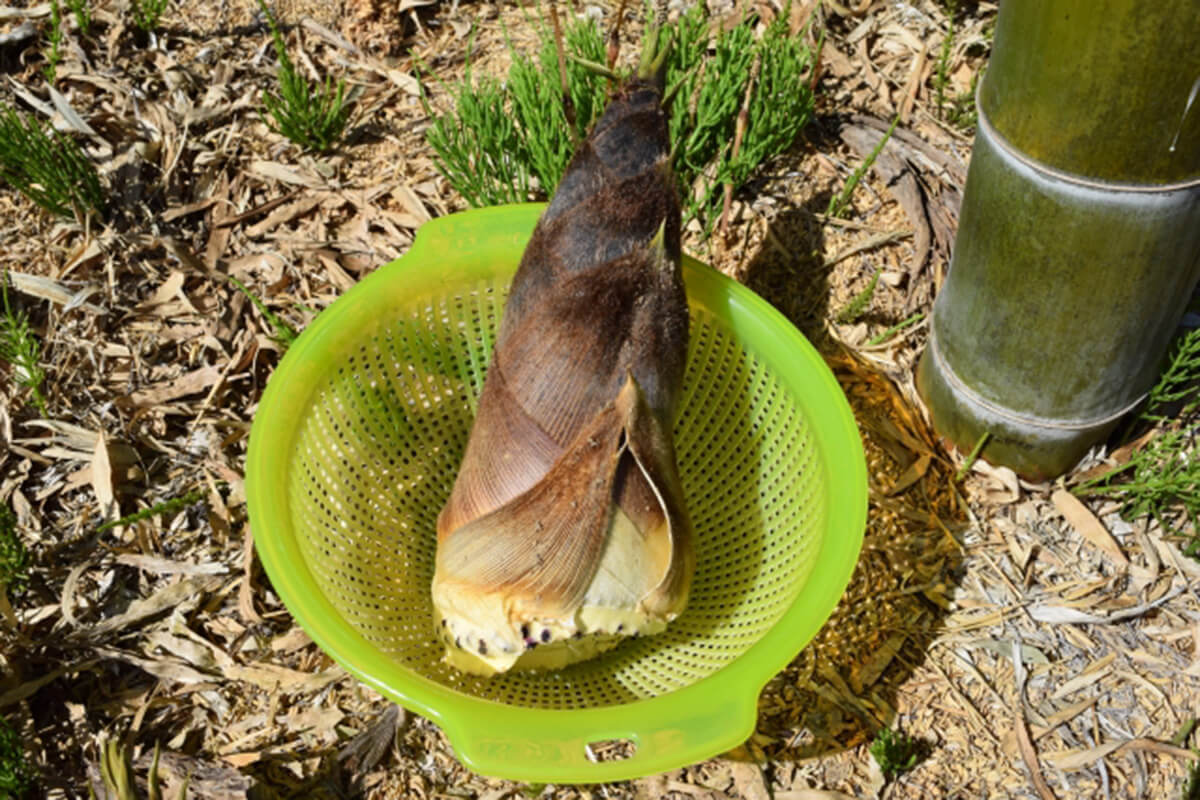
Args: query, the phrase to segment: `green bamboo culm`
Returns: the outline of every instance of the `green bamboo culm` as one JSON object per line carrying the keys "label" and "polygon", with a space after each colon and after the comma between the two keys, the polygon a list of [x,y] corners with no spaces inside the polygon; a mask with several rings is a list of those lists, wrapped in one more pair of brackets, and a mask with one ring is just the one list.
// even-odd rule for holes
{"label": "green bamboo culm", "polygon": [[1064,473],[1140,404],[1152,386],[1200,271],[1200,53],[1194,38],[1200,27],[1200,4],[1187,0],[1147,4],[1129,0],[1008,0],[999,11],[992,57],[980,89],[978,126],[950,271],[933,308],[930,340],[918,368],[918,386],[940,434],[965,451],[990,432],[982,457],[1030,477],[1045,478]]}

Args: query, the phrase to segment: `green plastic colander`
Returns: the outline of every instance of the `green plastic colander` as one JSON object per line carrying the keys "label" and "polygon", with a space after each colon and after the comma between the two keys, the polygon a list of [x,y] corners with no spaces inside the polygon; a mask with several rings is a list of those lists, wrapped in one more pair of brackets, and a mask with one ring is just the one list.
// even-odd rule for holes
{"label": "green plastic colander", "polygon": [[[465,675],[442,663],[443,647],[434,634],[430,590],[435,554],[435,519],[448,496],[466,443],[511,277],[543,205],[489,208],[443,217],[423,226],[408,254],[368,276],[317,317],[277,366],[254,417],[245,479],[254,541],[273,586],[296,619],[321,647],[364,683],[440,725],[464,764],[485,775],[535,782],[602,782],[648,775],[703,760],[742,743],[754,730],[758,693],[811,639],[829,616],[851,577],[862,543],[867,503],[865,464],[857,427],[841,389],[816,351],[782,316],[752,292],[693,260],[685,259],[684,276],[692,311],[686,383],[675,428],[680,473],[697,540],[697,567],[687,609],[662,635],[627,641],[602,657],[558,671],[508,674],[489,679]],[[633,756],[596,763],[588,745],[609,740],[632,741]]]}

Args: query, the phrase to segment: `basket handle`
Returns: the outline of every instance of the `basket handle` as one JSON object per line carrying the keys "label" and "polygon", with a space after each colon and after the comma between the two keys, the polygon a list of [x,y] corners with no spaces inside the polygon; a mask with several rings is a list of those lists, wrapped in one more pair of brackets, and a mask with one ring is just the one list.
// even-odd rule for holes
{"label": "basket handle", "polygon": [[[573,711],[551,711],[499,706],[497,712],[466,720],[439,720],[461,762],[479,774],[529,782],[595,783],[638,778],[692,764],[742,744],[753,732],[757,716],[756,691],[733,697],[704,697],[699,701],[686,691],[632,704]],[[634,745],[632,756],[598,763],[591,754],[598,743],[624,741]]]}

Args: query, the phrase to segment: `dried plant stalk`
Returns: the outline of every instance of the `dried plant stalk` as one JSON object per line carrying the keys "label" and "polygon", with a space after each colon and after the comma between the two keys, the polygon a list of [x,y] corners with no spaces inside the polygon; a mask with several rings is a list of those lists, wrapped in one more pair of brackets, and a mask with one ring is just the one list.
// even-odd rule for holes
{"label": "dried plant stalk", "polygon": [[591,134],[581,143],[534,233],[516,274],[460,473],[438,523],[438,550],[433,592],[437,626],[452,663],[466,671],[491,674],[513,668],[554,668],[587,658],[630,636],[658,633],[684,608],[694,566],[690,530],[677,471],[670,427],[682,382],[688,331],[687,301],[680,273],[680,208],[669,164],[667,117],[662,102],[661,59],[648,47],[639,75],[619,87]]}

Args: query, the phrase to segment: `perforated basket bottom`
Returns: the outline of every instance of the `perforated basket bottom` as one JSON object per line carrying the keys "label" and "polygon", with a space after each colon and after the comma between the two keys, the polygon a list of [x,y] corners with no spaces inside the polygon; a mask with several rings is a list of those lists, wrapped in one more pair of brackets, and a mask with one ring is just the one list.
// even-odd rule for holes
{"label": "perforated basket bottom", "polygon": [[296,448],[287,479],[294,535],[317,584],[350,625],[391,658],[426,677],[470,695],[520,706],[576,709],[632,702],[687,686],[715,672],[751,647],[786,611],[811,570],[824,518],[824,477],[804,418],[792,399],[753,355],[746,352],[718,318],[693,307],[685,388],[675,435],[683,486],[697,538],[697,568],[687,610],[661,635],[628,641],[601,658],[555,672],[510,674],[489,679],[467,676],[442,663],[443,649],[433,634],[430,589],[436,549],[435,520],[449,493],[467,440],[507,288],[506,282],[486,281],[397,310],[392,318],[372,321],[341,364],[324,376],[299,416]]}

